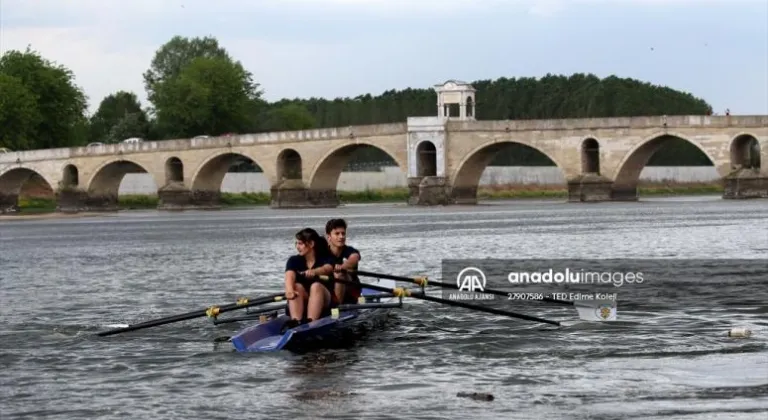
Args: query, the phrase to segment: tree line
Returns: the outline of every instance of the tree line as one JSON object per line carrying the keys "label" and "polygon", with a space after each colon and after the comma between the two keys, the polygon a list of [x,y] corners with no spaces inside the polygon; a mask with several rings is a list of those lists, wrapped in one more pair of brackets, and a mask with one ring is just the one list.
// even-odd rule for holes
{"label": "tree line", "polygon": [[[436,116],[436,94],[432,88],[389,90],[379,95],[366,94],[354,97],[290,99],[268,102],[263,97],[263,91],[250,72],[212,37],[187,38],[175,36],[157,50],[142,78],[149,105],[143,108],[135,92],[117,91],[105,97],[92,115],[87,114],[87,96],[74,82],[74,75],[67,67],[49,61],[32,49],[7,51],[0,59],[0,147],[17,150],[80,146],[93,142],[116,143],[131,137],[158,140],[230,133],[250,133],[400,122],[411,116]],[[713,110],[707,102],[688,93],[632,79],[610,76],[602,79],[592,74],[548,75],[541,78],[504,78],[471,82],[477,91],[476,118],[489,120],[608,117],[625,116],[710,114]],[[698,149],[682,140],[654,156],[650,164],[697,165],[711,163]],[[515,146],[500,154],[493,165],[547,164],[547,158],[523,146]],[[357,156],[358,161],[386,161],[391,159],[380,151],[368,149]]]}

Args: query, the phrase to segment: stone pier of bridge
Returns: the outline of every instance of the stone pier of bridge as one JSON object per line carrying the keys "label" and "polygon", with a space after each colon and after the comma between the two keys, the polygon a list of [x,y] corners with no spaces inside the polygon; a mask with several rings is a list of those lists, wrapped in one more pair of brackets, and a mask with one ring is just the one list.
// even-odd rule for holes
{"label": "stone pier of bridge", "polygon": [[494,157],[510,145],[522,145],[546,156],[565,176],[569,202],[637,201],[639,175],[653,154],[670,141],[686,140],[705,154],[722,178],[725,199],[768,198],[768,116],[660,116],[541,120],[478,120],[475,111],[475,89],[463,82],[452,80],[437,86],[437,116],[412,117],[401,123],[183,139],[98,145],[83,147],[0,153],[0,213],[18,210],[18,198],[23,186],[32,181],[47,185],[55,194],[60,212],[119,210],[118,192],[121,180],[128,173],[149,173],[156,184],[161,210],[214,209],[222,207],[221,181],[229,170],[245,163],[258,168],[271,185],[271,206],[275,208],[337,207],[340,203],[337,187],[342,170],[358,149],[373,146],[388,155],[407,176],[410,205],[476,204],[481,176]]}

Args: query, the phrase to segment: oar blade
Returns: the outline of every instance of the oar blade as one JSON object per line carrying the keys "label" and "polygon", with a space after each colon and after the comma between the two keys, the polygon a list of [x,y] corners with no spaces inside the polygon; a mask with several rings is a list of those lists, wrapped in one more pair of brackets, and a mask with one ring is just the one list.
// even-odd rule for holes
{"label": "oar blade", "polygon": [[580,320],[589,321],[596,321],[600,322],[617,320],[617,304],[616,300],[585,300],[583,301],[575,301],[574,306],[578,312]]}

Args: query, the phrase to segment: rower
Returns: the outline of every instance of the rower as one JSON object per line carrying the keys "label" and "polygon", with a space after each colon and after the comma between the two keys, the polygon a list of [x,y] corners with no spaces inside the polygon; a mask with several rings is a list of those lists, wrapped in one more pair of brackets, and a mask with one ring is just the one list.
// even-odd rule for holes
{"label": "rower", "polygon": [[304,228],[295,235],[297,255],[291,256],[286,263],[285,276],[285,294],[288,301],[287,313],[291,318],[282,329],[294,328],[304,321],[309,322],[330,315],[334,287],[333,282],[321,280],[317,277],[323,275],[327,276],[333,273],[333,260],[328,251],[328,243],[314,229]]}
{"label": "rower", "polygon": [[[326,237],[328,241],[331,257],[334,261],[334,278],[339,279],[346,279],[360,284],[360,281],[356,274],[343,272],[343,271],[356,270],[361,257],[358,250],[346,244],[347,222],[343,219],[331,219],[326,224]],[[334,288],[336,300],[343,304],[356,303],[361,292],[361,289],[357,287],[347,287],[342,283],[336,283]]]}

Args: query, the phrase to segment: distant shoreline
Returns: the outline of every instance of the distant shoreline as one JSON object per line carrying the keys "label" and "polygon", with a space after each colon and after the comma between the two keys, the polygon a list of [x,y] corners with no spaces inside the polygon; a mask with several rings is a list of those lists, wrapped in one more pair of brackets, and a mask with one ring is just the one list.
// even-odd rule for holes
{"label": "distant shoreline", "polygon": [[21,221],[32,220],[69,219],[91,217],[103,217],[110,216],[110,212],[91,212],[69,213],[65,213],[53,211],[37,212],[26,212],[22,211],[15,214],[0,214],[0,221],[8,221],[17,220]]}
{"label": "distant shoreline", "polygon": [[[478,188],[477,200],[491,201],[496,200],[557,199],[565,199],[568,195],[567,189],[563,186],[519,185],[499,185]],[[0,215],[0,220],[26,220],[59,219],[106,216],[115,212],[95,212],[65,213],[55,212],[56,204],[54,198],[27,198],[19,200],[20,213]],[[689,196],[719,194],[723,191],[719,184],[705,183],[673,184],[645,185],[638,188],[641,197]],[[366,191],[338,191],[341,204],[407,203],[409,191],[407,188],[386,188]],[[221,202],[222,209],[237,208],[261,207],[270,205],[271,197],[269,193],[222,193]],[[155,195],[123,195],[119,197],[119,210],[151,210],[157,207],[159,198]]]}

